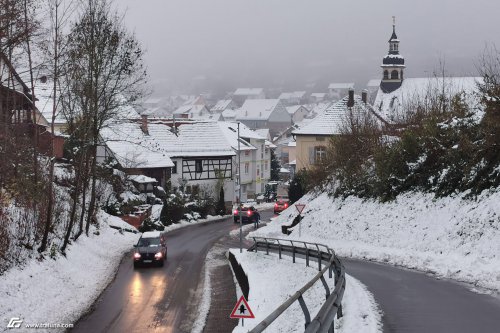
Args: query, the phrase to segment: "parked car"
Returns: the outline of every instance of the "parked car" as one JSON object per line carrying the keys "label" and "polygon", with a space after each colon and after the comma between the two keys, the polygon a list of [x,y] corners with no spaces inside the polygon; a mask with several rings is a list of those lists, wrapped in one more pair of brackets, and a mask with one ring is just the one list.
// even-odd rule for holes
{"label": "parked car", "polygon": [[144,232],[135,246],[134,244],[135,249],[133,257],[134,263],[135,268],[143,264],[154,264],[158,265],[162,267],[167,257],[167,252],[166,235],[164,232],[156,231],[152,231],[150,232]]}
{"label": "parked car", "polygon": [[288,208],[289,206],[290,205],[288,196],[284,195],[278,195],[277,198],[276,202],[274,206],[274,214],[276,214],[280,213],[284,210]]}
{"label": "parked car", "polygon": [[243,205],[241,206],[236,208],[233,212],[234,222],[239,224],[239,220],[240,208],[241,210],[242,223],[255,223],[259,221],[260,219],[260,213],[256,210],[254,206],[248,205]]}

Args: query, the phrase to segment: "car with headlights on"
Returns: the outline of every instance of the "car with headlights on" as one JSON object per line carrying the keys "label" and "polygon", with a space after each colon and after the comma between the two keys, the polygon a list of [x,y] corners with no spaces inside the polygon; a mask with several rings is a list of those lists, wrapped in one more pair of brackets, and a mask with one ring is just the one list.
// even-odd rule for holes
{"label": "car with headlights on", "polygon": [[260,215],[256,208],[255,207],[251,205],[246,205],[244,204],[234,209],[233,213],[234,221],[235,223],[239,223],[240,213],[240,209],[241,211],[241,215],[242,223],[257,223],[260,219]]}
{"label": "car with headlights on", "polygon": [[162,267],[167,257],[166,233],[158,231],[152,231],[148,232],[144,232],[136,245],[134,245],[135,248],[133,256],[134,267],[138,267],[142,265],[157,265]]}
{"label": "car with headlights on", "polygon": [[278,195],[274,206],[274,214],[276,214],[280,213],[284,210],[288,208],[290,204],[288,196],[284,195]]}

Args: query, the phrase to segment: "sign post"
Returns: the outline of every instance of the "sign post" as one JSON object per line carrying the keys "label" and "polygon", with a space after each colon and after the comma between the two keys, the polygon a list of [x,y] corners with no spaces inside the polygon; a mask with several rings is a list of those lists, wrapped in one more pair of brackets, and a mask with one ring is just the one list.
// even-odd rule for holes
{"label": "sign post", "polygon": [[[306,205],[304,204],[295,204],[295,206],[298,212],[299,212],[299,216],[301,216],[301,214],[304,209]],[[301,237],[301,220],[299,223],[299,237]],[[302,217],[299,219],[302,220]]]}
{"label": "sign post", "polygon": [[242,319],[242,326],[244,326],[244,319],[246,318],[251,319],[255,318],[255,317],[246,300],[244,296],[241,296],[230,315],[230,318],[235,319]]}

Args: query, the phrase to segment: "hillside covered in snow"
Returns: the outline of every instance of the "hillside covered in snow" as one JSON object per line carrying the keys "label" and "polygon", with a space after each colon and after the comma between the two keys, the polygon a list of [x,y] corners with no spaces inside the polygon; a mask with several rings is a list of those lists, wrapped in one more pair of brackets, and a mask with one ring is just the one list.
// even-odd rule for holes
{"label": "hillside covered in snow", "polygon": [[431,273],[440,276],[470,283],[482,288],[500,290],[500,200],[500,191],[482,194],[474,199],[466,199],[462,196],[437,198],[432,194],[425,194],[413,192],[399,195],[393,201],[382,203],[375,199],[362,199],[354,197],[343,198],[332,198],[325,193],[317,195],[308,194],[298,202],[306,204],[301,223],[301,237],[299,237],[299,225],[295,226],[290,236],[282,235],[281,225],[289,225],[291,220],[297,215],[297,210],[292,206],[266,226],[249,235],[297,239],[327,244],[342,256],[383,262]]}

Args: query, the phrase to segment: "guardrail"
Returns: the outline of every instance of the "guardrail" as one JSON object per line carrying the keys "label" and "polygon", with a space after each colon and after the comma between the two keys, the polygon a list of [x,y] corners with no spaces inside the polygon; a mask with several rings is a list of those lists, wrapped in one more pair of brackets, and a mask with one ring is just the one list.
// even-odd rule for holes
{"label": "guardrail", "polygon": [[[273,238],[257,237],[253,237],[254,243],[250,248],[249,251],[265,250],[268,255],[270,251],[278,252],[280,260],[283,252],[291,253],[295,264],[297,254],[305,256],[306,262],[306,267],[310,265],[311,257],[316,259],[319,272],[305,285],[290,297],[249,332],[254,333],[262,332],[270,325],[285,311],[294,303],[298,301],[305,316],[305,333],[333,333],[335,315],[338,318],[342,317],[342,307],[341,303],[346,284],[345,277],[345,269],[343,265],[332,249],[327,246],[322,244]],[[326,301],[312,321],[307,306],[304,301],[303,296],[319,279],[322,283],[326,293]],[[326,281],[325,276],[326,270],[330,279],[334,274],[335,284],[333,291],[331,291]]]}

